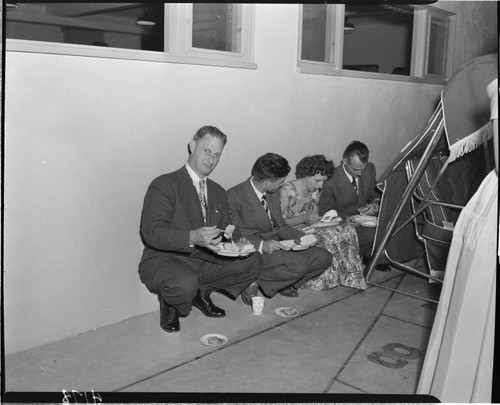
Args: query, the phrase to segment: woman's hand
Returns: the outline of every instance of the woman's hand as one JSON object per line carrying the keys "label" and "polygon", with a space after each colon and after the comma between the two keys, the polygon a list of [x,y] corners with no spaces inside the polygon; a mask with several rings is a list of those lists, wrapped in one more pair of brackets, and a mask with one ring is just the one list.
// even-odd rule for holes
{"label": "woman's hand", "polygon": [[304,218],[304,223],[310,225],[315,223],[319,221],[322,217],[318,215],[318,214],[314,212],[309,212],[311,213],[303,214]]}

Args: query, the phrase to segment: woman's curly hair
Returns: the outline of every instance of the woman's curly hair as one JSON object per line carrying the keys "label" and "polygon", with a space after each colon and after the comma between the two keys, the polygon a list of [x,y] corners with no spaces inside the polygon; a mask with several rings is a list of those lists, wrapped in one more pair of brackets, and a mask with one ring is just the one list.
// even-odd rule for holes
{"label": "woman's curly hair", "polygon": [[332,177],[334,170],[334,163],[331,161],[326,159],[324,155],[315,155],[311,156],[307,156],[300,160],[296,166],[295,176],[298,179],[319,174],[323,176]]}

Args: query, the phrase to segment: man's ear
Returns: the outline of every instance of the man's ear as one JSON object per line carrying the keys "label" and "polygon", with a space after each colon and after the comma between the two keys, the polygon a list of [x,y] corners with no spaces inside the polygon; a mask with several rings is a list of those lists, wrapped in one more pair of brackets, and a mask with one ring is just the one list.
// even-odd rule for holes
{"label": "man's ear", "polygon": [[193,138],[188,144],[188,151],[190,155],[192,154],[196,145],[196,142]]}

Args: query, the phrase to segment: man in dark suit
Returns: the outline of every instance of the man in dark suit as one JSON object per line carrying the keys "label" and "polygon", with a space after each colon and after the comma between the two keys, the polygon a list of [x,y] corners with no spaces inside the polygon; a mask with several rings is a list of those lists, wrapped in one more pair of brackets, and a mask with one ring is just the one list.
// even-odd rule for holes
{"label": "man in dark suit", "polygon": [[[348,145],[344,152],[341,165],[336,167],[333,175],[324,184],[318,205],[318,214],[322,215],[332,209],[336,210],[339,216],[348,221],[351,216],[360,214],[369,215],[375,215],[379,212],[380,196],[376,188],[376,174],[375,167],[369,160],[369,151],[366,145],[357,140]],[[375,234],[375,228],[359,226],[355,223],[360,249],[360,255],[366,263],[369,258]],[[376,266],[378,270],[390,270],[386,264]]]}
{"label": "man in dark suit", "polygon": [[[221,242],[223,232],[231,222],[227,210],[227,195],[224,189],[207,177],[217,165],[227,139],[226,135],[213,126],[206,126],[199,129],[189,144],[190,155],[186,165],[176,171],[157,177],[150,185],[145,196],[141,222],[141,234],[145,247],[139,267],[140,278],[150,291],[159,295],[160,305],[160,325],[166,332],[176,332],[180,330],[179,316],[188,316],[193,305],[208,317],[225,317],[224,310],[215,306],[210,297],[211,291],[222,290],[236,298],[245,287],[257,278],[262,266],[261,254],[255,253],[246,258],[228,258],[216,255],[214,246]],[[236,228],[233,233],[235,240],[242,234]]]}
{"label": "man in dark suit", "polygon": [[278,293],[290,297],[294,297],[298,295],[297,289],[306,281],[322,273],[331,264],[332,256],[327,250],[317,247],[313,247],[300,251],[292,251],[280,242],[280,240],[297,240],[305,234],[285,224],[282,214],[279,196],[276,192],[283,183],[290,170],[287,160],[281,156],[273,153],[267,153],[259,158],[255,163],[252,170],[252,177],[240,184],[228,190],[229,213],[233,222],[258,251],[262,252],[263,268],[256,283],[249,286],[242,294],[242,298],[245,303],[250,304],[250,298],[258,293],[258,286],[268,298]]}

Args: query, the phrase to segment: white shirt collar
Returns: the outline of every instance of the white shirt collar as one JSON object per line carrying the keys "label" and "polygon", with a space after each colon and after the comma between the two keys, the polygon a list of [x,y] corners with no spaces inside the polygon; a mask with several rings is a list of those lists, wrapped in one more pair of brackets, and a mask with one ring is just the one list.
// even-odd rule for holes
{"label": "white shirt collar", "polygon": [[357,179],[347,172],[347,171],[344,164],[342,164],[343,169],[344,171],[347,176],[347,177],[352,184],[352,182],[353,178],[354,180],[355,178],[357,183]]}
{"label": "white shirt collar", "polygon": [[185,166],[193,182],[193,186],[194,184],[197,188],[199,184],[200,179],[201,180],[205,180],[207,178],[201,179],[189,165],[187,162]]}
{"label": "white shirt collar", "polygon": [[253,175],[250,179],[250,184],[251,182],[252,187],[254,190],[260,201],[262,198],[262,197],[264,194],[257,189],[254,184],[253,179]]}

